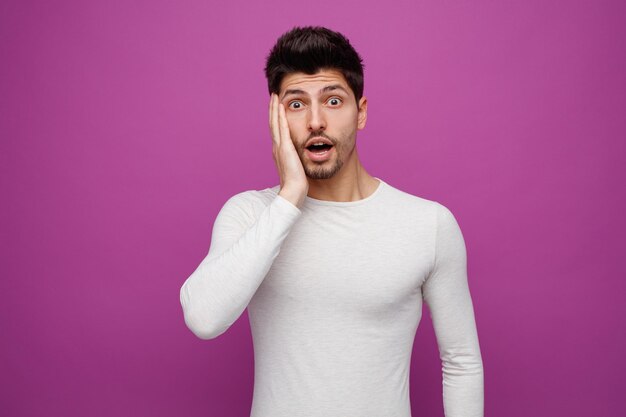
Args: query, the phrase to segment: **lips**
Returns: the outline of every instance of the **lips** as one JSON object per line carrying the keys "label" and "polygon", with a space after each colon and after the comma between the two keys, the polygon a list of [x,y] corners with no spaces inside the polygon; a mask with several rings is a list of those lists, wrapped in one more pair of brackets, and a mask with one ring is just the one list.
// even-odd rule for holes
{"label": "lips", "polygon": [[305,149],[307,157],[312,161],[317,162],[322,162],[328,160],[334,151],[334,147],[333,142],[329,139],[325,137],[321,136],[317,136],[308,140],[305,144]]}
{"label": "lips", "polygon": [[329,160],[331,156],[334,151],[334,147],[330,147],[326,146],[327,149],[321,150],[319,151],[311,150],[307,148],[306,150],[306,154],[309,160],[316,162],[323,162]]}
{"label": "lips", "polygon": [[333,143],[328,139],[320,136],[321,137],[316,137],[312,138],[306,142],[304,147],[307,148],[315,144],[322,143],[333,147]]}

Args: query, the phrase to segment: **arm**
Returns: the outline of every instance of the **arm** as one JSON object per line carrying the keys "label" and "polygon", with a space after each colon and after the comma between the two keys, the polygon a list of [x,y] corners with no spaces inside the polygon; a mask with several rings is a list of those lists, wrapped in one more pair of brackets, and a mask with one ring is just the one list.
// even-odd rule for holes
{"label": "arm", "polygon": [[467,278],[466,248],[461,231],[452,213],[444,206],[437,202],[437,226],[434,267],[430,275],[422,287],[423,297],[429,307],[438,344],[443,372],[443,397],[445,417],[483,417],[484,409],[484,386],[483,367],[473,309]]}
{"label": "arm", "polygon": [[299,209],[308,191],[308,182],[302,165],[291,138],[284,108],[276,94],[271,94],[269,109],[269,124],[273,143],[272,152],[280,178],[280,190],[278,196],[256,217],[251,204],[246,205],[247,193],[241,193],[231,198],[223,207],[215,221],[209,253],[180,289],[180,298],[186,324],[194,334],[203,339],[215,338],[227,330],[244,311],[269,270],[280,249],[281,244],[301,213]]}
{"label": "arm", "polygon": [[214,224],[209,253],[182,286],[180,292],[180,301],[183,309],[185,322],[189,329],[201,339],[212,339],[226,331],[244,311],[269,270],[280,249],[281,244],[301,213],[299,209],[279,194],[255,219],[246,197],[248,193],[241,193],[228,200],[219,213]]}

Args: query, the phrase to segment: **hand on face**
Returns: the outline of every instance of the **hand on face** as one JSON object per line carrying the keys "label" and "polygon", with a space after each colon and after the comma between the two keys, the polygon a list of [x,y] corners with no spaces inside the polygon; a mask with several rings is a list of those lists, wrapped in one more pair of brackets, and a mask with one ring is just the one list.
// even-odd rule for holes
{"label": "hand on face", "polygon": [[308,181],[302,164],[291,138],[284,107],[276,94],[272,93],[269,106],[269,119],[270,131],[273,143],[273,156],[280,178],[280,189],[279,194],[297,206],[301,205],[308,191]]}

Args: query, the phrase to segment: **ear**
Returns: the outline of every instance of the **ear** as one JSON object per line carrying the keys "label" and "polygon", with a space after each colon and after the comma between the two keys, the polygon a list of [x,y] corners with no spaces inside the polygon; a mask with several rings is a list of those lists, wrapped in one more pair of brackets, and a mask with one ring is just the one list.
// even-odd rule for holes
{"label": "ear", "polygon": [[367,118],[367,98],[362,96],[358,104],[357,126],[359,130],[363,129],[365,127]]}

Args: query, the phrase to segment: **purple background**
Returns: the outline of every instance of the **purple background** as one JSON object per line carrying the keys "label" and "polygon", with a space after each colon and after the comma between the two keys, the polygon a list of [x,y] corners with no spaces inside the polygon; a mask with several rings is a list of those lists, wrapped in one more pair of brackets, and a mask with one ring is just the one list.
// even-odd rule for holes
{"label": "purple background", "polygon": [[[262,70],[266,54],[278,36],[295,25],[320,24],[344,32],[365,59],[369,122],[358,138],[360,156],[367,170],[399,189],[446,204],[456,216],[467,242],[469,276],[485,369],[486,416],[620,416],[625,414],[626,287],[625,232],[626,96],[626,8],[621,1],[547,1],[311,2],[39,1],[3,1],[0,6],[1,263],[0,298],[0,409],[5,416],[248,416],[252,396],[253,370],[252,343],[246,314],[221,337],[207,342],[196,338],[184,325],[178,289],[208,252],[212,224],[223,203],[234,193],[278,184],[267,126],[267,90]],[[441,366],[430,318],[426,309],[416,339],[411,371],[411,396],[414,416],[442,416]]]}

